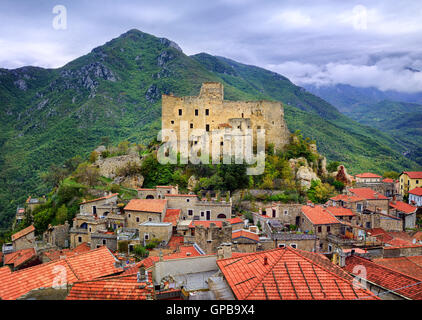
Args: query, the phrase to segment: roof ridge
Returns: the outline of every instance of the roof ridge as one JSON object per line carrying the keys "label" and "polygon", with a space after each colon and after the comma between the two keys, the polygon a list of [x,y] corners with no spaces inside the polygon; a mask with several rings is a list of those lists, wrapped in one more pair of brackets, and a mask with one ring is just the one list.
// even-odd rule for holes
{"label": "roof ridge", "polygon": [[[243,299],[244,300],[248,297],[261,282],[264,277],[273,270],[274,267],[281,259],[290,248],[288,247],[284,247],[286,248],[277,248],[274,250],[270,250],[272,251],[279,250],[277,251],[282,251],[282,252],[278,258],[272,265],[267,272],[264,273],[257,282],[257,283],[249,292]],[[264,251],[261,253],[267,252],[269,251]],[[241,257],[240,259],[242,259]]]}

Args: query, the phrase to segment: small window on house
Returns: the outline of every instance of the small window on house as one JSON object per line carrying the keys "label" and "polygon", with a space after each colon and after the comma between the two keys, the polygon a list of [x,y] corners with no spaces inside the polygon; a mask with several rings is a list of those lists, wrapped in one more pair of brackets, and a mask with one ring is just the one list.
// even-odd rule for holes
{"label": "small window on house", "polygon": [[78,242],[81,243],[82,241],[82,237],[79,236],[78,238]]}
{"label": "small window on house", "polygon": [[140,221],[138,216],[137,218],[136,216],[136,222],[139,222]]}
{"label": "small window on house", "polygon": [[186,202],[189,202],[190,200],[191,199],[186,199]]}
{"label": "small window on house", "polygon": [[322,227],[320,226],[318,226],[318,233],[321,233],[322,231]]}
{"label": "small window on house", "polygon": [[293,243],[289,245],[291,246],[291,247],[296,249],[297,248],[297,244]]}
{"label": "small window on house", "polygon": [[257,129],[261,129],[261,126],[257,126]]}
{"label": "small window on house", "polygon": [[149,240],[149,234],[144,234],[144,238],[145,240]]}
{"label": "small window on house", "polygon": [[332,252],[332,245],[328,245],[328,252]]}
{"label": "small window on house", "polygon": [[152,219],[150,216],[148,219],[151,223]]}
{"label": "small window on house", "polygon": [[201,217],[204,217],[204,212],[202,210],[201,215]]}
{"label": "small window on house", "polygon": [[222,140],[220,143],[220,144],[222,147],[224,143],[223,142]]}
{"label": "small window on house", "polygon": [[288,215],[288,210],[284,210],[284,215]]}
{"label": "small window on house", "polygon": [[131,214],[128,214],[128,217],[131,218]]}
{"label": "small window on house", "polygon": [[284,244],[278,244],[278,247],[281,248],[285,248],[286,245]]}
{"label": "small window on house", "polygon": [[171,124],[173,125],[174,124],[174,120],[171,120]]}
{"label": "small window on house", "polygon": [[198,116],[198,109],[195,109],[195,116]]}
{"label": "small window on house", "polygon": [[106,239],[103,239],[102,241],[103,245],[106,245]]}
{"label": "small window on house", "polygon": [[193,123],[190,123],[190,127],[192,130],[193,126]]}
{"label": "small window on house", "polygon": [[193,210],[192,209],[188,209],[188,215],[191,216],[193,215]]}
{"label": "small window on house", "polygon": [[182,116],[182,109],[179,109],[178,112],[179,116]]}
{"label": "small window on house", "polygon": [[209,124],[206,124],[206,130],[208,133],[210,129]]}
{"label": "small window on house", "polygon": [[92,232],[92,228],[90,226],[89,231],[90,232]]}
{"label": "small window on house", "polygon": [[206,109],[205,111],[205,115],[208,116],[209,114],[209,109]]}
{"label": "small window on house", "polygon": [[419,180],[416,180],[416,184],[419,184]]}
{"label": "small window on house", "polygon": [[330,226],[327,226],[327,232],[330,232],[331,229]]}

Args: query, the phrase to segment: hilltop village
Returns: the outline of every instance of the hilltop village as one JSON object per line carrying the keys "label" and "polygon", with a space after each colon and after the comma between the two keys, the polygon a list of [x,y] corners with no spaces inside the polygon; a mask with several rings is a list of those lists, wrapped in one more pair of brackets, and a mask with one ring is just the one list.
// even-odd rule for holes
{"label": "hilltop village", "polygon": [[[422,300],[422,172],[403,171],[393,178],[368,172],[349,175],[344,165],[337,163],[327,165],[325,157],[319,155],[315,143],[287,130],[282,103],[263,101],[258,102],[224,101],[224,87],[219,83],[204,83],[198,97],[163,96],[162,128],[179,131],[180,121],[186,121],[191,129],[267,129],[267,155],[266,170],[263,177],[245,177],[227,169],[222,173],[203,166],[198,169],[162,166],[153,171],[153,155],[159,144],[150,144],[149,149],[126,146],[125,152],[113,154],[112,148],[102,145],[92,153],[90,165],[79,164],[70,177],[62,177],[51,194],[39,198],[29,196],[26,203],[17,208],[14,231],[9,241],[3,244],[0,259],[0,299],[135,300],[322,300]],[[160,180],[166,169],[177,183],[151,185]],[[180,177],[191,171],[188,179]]]}

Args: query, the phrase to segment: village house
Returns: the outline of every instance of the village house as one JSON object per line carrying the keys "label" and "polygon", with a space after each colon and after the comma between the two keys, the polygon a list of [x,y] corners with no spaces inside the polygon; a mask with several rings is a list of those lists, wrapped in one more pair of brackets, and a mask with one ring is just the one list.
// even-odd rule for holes
{"label": "village house", "polygon": [[3,260],[4,258],[3,265],[8,267],[13,271],[15,271],[29,267],[40,264],[41,262],[36,252],[35,248],[29,248],[25,249],[21,249],[4,255]]}
{"label": "village house", "polygon": [[155,239],[160,240],[163,246],[167,245],[171,238],[173,234],[173,224],[170,222],[164,222],[146,221],[138,225],[139,235],[142,240],[144,245],[148,244],[151,240]]}
{"label": "village house", "polygon": [[408,204],[401,201],[394,201],[394,200],[389,203],[390,209],[390,214],[402,220],[402,230],[406,232],[406,229],[411,229],[415,228],[416,224],[416,215],[417,207]]}
{"label": "village house", "polygon": [[416,187],[418,188],[411,189],[409,192],[409,204],[420,207],[422,207],[422,187]]}
{"label": "village house", "polygon": [[411,190],[418,187],[422,187],[422,171],[414,172],[409,171],[405,171],[400,174],[399,178],[400,184],[400,194],[404,196],[405,195]]}
{"label": "village house", "polygon": [[35,227],[32,225],[12,235],[11,238],[14,251],[19,251],[17,250],[33,248],[35,247]]}
{"label": "village house", "polygon": [[69,245],[69,241],[70,235],[69,237],[70,226],[69,224],[66,220],[63,225],[52,226],[50,223],[47,229],[43,234],[43,241],[48,244],[55,246],[59,248],[68,248],[70,244]]}
{"label": "village house", "polygon": [[141,188],[137,189],[138,193],[138,198],[141,199],[164,199],[164,196],[168,194],[178,194],[178,187],[177,185],[175,186],[157,186],[154,188]]}
{"label": "village house", "polygon": [[85,242],[77,246],[73,249],[51,249],[43,251],[40,255],[41,257],[42,263],[46,263],[48,262],[66,258],[90,251],[91,249],[89,244]]}
{"label": "village house", "polygon": [[379,176],[379,175],[367,172],[368,173],[363,173],[355,175],[355,177],[356,185],[361,184],[368,184],[366,185],[374,184],[378,184],[381,182],[382,176]]}
{"label": "village house", "polygon": [[26,201],[25,204],[25,209],[30,211],[30,212],[34,211],[35,208],[42,204],[46,202],[45,196],[44,196],[40,198],[33,198],[30,196],[29,196]]}
{"label": "village house", "polygon": [[184,237],[184,244],[195,244],[199,246],[204,252],[208,254],[212,254],[217,252],[217,248],[223,243],[230,243],[232,240],[232,226],[229,222],[225,221],[210,221],[192,220],[188,226],[188,231]]}
{"label": "village house", "polygon": [[232,232],[232,239],[233,247],[234,251],[244,253],[249,253],[256,252],[260,240],[258,234],[255,233],[248,230],[237,230]]}
{"label": "village house", "polygon": [[365,208],[372,211],[376,212],[380,211],[383,213],[388,214],[389,210],[389,199],[385,196],[375,191],[370,188],[351,188],[347,190],[349,194],[366,200]]}
{"label": "village house", "polygon": [[125,213],[127,221],[127,228],[137,228],[141,223],[149,221],[150,222],[163,222],[168,206],[168,201],[165,199],[132,199],[124,208]]}
{"label": "village house", "polygon": [[87,215],[77,215],[73,220],[73,227],[69,230],[70,240],[70,247],[73,248],[84,242],[91,243],[91,234],[95,233],[98,231],[107,231],[107,222],[105,219],[101,219],[95,216]]}
{"label": "village house", "polygon": [[312,233],[318,236],[320,241],[318,251],[327,252],[332,252],[333,248],[329,243],[328,237],[331,235],[335,236],[341,234],[341,222],[337,219],[325,209],[321,206],[315,205],[310,206],[302,206],[301,214],[302,214],[299,226],[300,230],[306,233]]}
{"label": "village house", "polygon": [[78,214],[85,215],[91,215],[101,217],[107,217],[111,213],[117,213],[118,211],[117,200],[118,202],[118,193],[113,193],[115,194],[110,194],[96,199],[85,201],[80,204],[80,213]]}

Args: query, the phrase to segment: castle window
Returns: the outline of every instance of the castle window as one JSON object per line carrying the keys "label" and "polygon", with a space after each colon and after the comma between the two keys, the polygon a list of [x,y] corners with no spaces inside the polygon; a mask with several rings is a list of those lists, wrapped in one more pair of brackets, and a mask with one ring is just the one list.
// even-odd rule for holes
{"label": "castle window", "polygon": [[190,123],[190,128],[193,128],[193,123]]}
{"label": "castle window", "polygon": [[198,109],[195,109],[195,116],[198,116]]}
{"label": "castle window", "polygon": [[208,116],[209,114],[209,109],[206,109],[205,111],[205,115]]}
{"label": "castle window", "polygon": [[210,128],[209,129],[209,124],[206,124],[206,131],[209,132]]}
{"label": "castle window", "polygon": [[179,111],[179,116],[182,116],[182,109],[179,109],[178,113]]}

